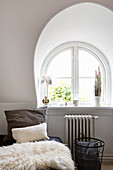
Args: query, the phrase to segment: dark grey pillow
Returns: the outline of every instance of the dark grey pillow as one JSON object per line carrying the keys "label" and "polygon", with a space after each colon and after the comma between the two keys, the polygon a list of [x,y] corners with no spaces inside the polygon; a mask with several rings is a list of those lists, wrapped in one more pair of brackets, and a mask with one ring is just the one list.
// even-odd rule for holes
{"label": "dark grey pillow", "polygon": [[12,110],[4,111],[5,113],[8,126],[7,129],[8,127],[8,134],[4,137],[3,141],[6,143],[11,144],[14,142],[14,138],[13,140],[11,129],[13,128],[17,128],[30,126],[37,125],[46,121],[46,108],[37,108],[39,109],[31,110],[24,110],[26,109],[18,110]]}

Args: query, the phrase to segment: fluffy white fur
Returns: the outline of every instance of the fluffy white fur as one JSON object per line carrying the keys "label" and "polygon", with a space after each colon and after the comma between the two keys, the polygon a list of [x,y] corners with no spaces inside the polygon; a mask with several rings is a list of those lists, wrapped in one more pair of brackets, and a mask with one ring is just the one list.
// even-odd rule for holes
{"label": "fluffy white fur", "polygon": [[54,168],[60,170],[74,170],[74,163],[72,159],[71,158],[70,150],[64,144],[53,141],[42,141],[38,142],[32,142],[17,144],[19,143],[14,144],[10,146],[0,147],[0,170],[4,170],[2,169],[9,170],[43,170],[43,169],[47,170],[51,168]]}

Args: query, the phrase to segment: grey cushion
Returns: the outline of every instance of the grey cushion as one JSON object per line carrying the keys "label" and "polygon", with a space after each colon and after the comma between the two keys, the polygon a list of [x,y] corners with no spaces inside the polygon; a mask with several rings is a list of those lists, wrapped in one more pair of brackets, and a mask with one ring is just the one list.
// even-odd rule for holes
{"label": "grey cushion", "polygon": [[8,126],[8,135],[5,136],[3,140],[5,142],[7,141],[11,143],[11,140],[13,143],[13,139],[11,130],[12,128],[25,127],[35,125],[37,125],[41,123],[45,122],[46,118],[46,108],[37,108],[39,109],[29,110],[24,109],[20,110],[10,110],[4,111],[5,113]]}

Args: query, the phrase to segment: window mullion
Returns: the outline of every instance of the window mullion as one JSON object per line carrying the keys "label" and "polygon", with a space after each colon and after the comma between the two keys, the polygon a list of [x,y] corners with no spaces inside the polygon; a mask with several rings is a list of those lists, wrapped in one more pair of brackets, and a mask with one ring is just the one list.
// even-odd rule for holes
{"label": "window mullion", "polygon": [[73,47],[72,54],[72,59],[71,66],[72,70],[71,68],[72,73],[71,76],[72,74],[71,84],[72,88],[71,89],[71,100],[75,99],[74,98],[74,49]]}
{"label": "window mullion", "polygon": [[76,98],[74,99],[78,99],[79,91],[79,81],[78,77],[79,73],[79,69],[78,56],[78,50],[77,46],[74,46],[74,55],[73,68],[74,66],[73,70],[74,74],[73,72],[74,76],[73,77],[74,84],[73,82],[74,86],[73,88],[74,90],[74,94],[73,99]]}

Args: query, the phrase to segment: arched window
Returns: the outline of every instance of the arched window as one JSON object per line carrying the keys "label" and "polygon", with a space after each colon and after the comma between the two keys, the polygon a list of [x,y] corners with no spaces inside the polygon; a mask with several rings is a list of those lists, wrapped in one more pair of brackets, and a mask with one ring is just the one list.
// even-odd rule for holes
{"label": "arched window", "polygon": [[48,91],[44,86],[44,85],[39,87],[41,87],[40,93],[41,98],[45,96],[43,95],[48,95],[51,102],[55,104],[56,103],[64,101],[69,101],[67,102],[72,103],[73,99],[78,99],[81,104],[87,104],[91,103],[92,104],[94,99],[95,93],[94,95],[95,75],[95,70],[96,70],[100,69],[101,75],[101,92],[102,100],[103,104],[107,104],[109,103],[108,99],[110,94],[109,95],[109,90],[107,91],[108,86],[110,89],[110,71],[108,63],[105,57],[98,49],[91,45],[83,42],[70,42],[61,45],[54,49],[46,58],[42,66],[41,73],[40,77],[41,76],[45,75],[53,77],[52,78],[52,85],[48,87]]}

